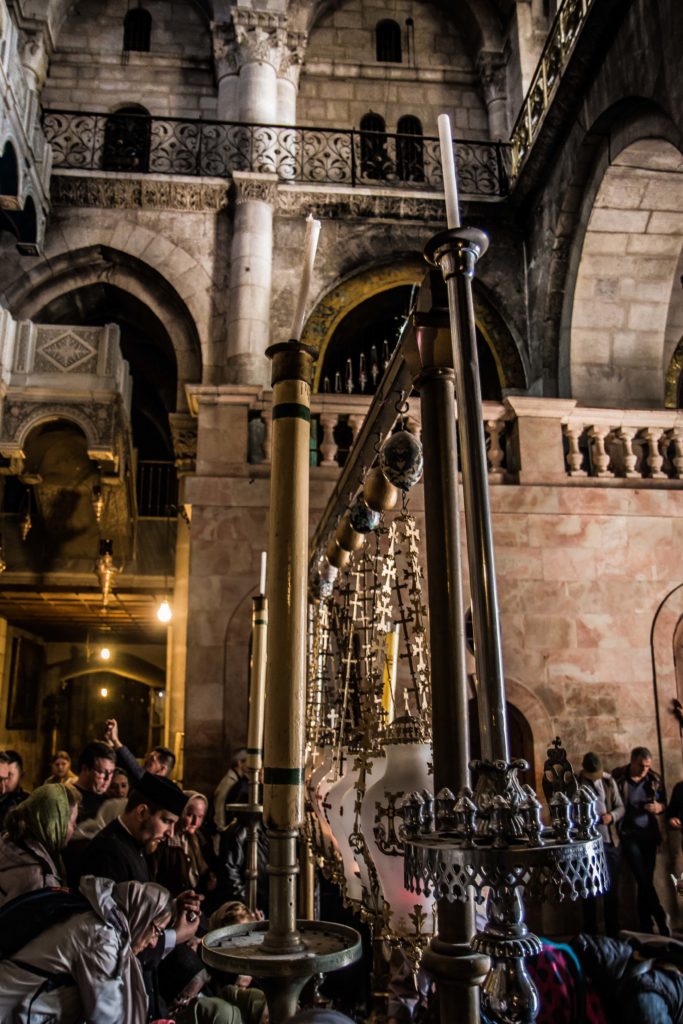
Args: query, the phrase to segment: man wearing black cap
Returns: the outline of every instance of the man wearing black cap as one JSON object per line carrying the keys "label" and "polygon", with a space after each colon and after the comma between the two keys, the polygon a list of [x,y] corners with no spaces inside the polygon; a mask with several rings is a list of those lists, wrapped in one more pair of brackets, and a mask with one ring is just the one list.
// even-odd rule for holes
{"label": "man wearing black cap", "polygon": [[124,812],[108,825],[91,840],[83,854],[80,867],[81,875],[88,874],[111,879],[116,882],[134,881],[147,882],[152,881],[145,855],[145,846],[166,839],[172,834],[174,824],[182,813],[187,800],[181,789],[166,778],[145,772],[129,796]]}

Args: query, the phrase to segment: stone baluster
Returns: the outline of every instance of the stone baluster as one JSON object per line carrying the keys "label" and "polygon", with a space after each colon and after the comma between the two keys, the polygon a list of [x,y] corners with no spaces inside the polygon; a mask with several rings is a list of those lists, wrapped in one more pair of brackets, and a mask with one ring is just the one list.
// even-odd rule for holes
{"label": "stone baluster", "polygon": [[659,447],[659,442],[663,435],[661,428],[655,427],[647,427],[642,430],[641,435],[646,442],[648,447],[648,454],[646,461],[649,468],[649,476],[653,479],[661,479],[666,478],[666,474],[662,470],[664,459]]}
{"label": "stone baluster", "polygon": [[490,484],[502,483],[504,478],[505,472],[502,465],[504,457],[504,453],[500,443],[500,438],[504,428],[504,421],[496,419],[485,420],[485,430],[489,442],[487,448],[487,455],[489,463],[489,471],[488,475]]}
{"label": "stone baluster", "polygon": [[624,463],[625,470],[624,475],[627,478],[638,478],[642,475],[636,470],[637,456],[633,450],[633,440],[637,431],[635,427],[628,427],[622,426],[617,433],[617,436],[622,445],[622,456]]}
{"label": "stone baluster", "polygon": [[323,456],[319,466],[337,466],[336,458],[338,449],[338,445],[334,437],[334,431],[338,424],[339,420],[339,413],[326,412],[320,414],[320,422],[323,429],[323,438],[320,444],[320,451]]}
{"label": "stone baluster", "polygon": [[352,434],[352,444],[354,443],[357,435],[365,419],[365,414],[350,414],[347,421]]}
{"label": "stone baluster", "polygon": [[615,475],[609,468],[610,458],[605,446],[605,441],[610,431],[610,427],[606,425],[596,424],[589,427],[589,437],[591,441],[592,457],[593,464],[595,467],[595,476],[602,478],[609,478]]}
{"label": "stone baluster", "polygon": [[672,460],[672,464],[674,468],[674,474],[676,479],[683,479],[683,426],[677,426],[668,432],[668,437],[674,448],[674,455]]}
{"label": "stone baluster", "polygon": [[584,456],[580,448],[580,439],[583,432],[584,426],[581,421],[571,420],[565,426],[565,434],[568,441],[569,449],[566,458],[570,477],[585,477],[587,474],[583,467]]}

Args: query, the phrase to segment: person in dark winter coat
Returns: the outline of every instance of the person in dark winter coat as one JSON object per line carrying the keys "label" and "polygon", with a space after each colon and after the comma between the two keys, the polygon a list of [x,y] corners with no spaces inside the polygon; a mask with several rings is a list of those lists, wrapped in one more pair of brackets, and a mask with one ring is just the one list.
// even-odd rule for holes
{"label": "person in dark winter coat", "polygon": [[583,934],[574,939],[571,944],[579,959],[586,974],[592,981],[609,1013],[609,1019],[624,1024],[680,1024],[683,1020],[683,975],[679,972],[683,964],[683,942],[655,939],[645,943],[633,937],[628,942]]}
{"label": "person in dark winter coat", "polygon": [[661,778],[652,768],[652,755],[645,746],[632,749],[630,763],[613,771],[612,776],[620,791],[625,810],[619,826],[622,855],[633,875],[637,885],[637,902],[640,931],[652,934],[654,921],[660,934],[666,936],[670,934],[665,911],[661,904],[653,882],[658,846],[662,842],[658,819],[665,812],[666,796]]}

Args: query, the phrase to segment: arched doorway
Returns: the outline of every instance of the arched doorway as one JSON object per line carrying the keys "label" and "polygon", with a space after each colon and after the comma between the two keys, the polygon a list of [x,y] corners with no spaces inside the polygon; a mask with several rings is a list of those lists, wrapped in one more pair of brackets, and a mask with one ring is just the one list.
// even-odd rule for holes
{"label": "arched doorway", "polygon": [[647,138],[630,144],[609,162],[593,202],[579,260],[571,312],[570,351],[571,393],[582,405],[646,408],[662,406],[665,397],[667,371],[681,333],[677,323],[683,305],[677,269],[683,245],[683,232],[676,229],[675,215],[683,206],[683,154],[664,138]]}
{"label": "arched doorway", "polygon": [[[529,770],[519,773],[518,778],[522,784],[528,783],[534,787],[536,783],[535,768],[534,741],[532,729],[528,721],[521,711],[513,704],[506,701],[510,753],[513,758],[524,758],[529,764]],[[470,747],[472,759],[480,759],[481,753],[478,719],[478,705],[477,698],[472,698],[468,703],[469,715]]]}
{"label": "arched doorway", "polygon": [[107,718],[117,718],[121,735],[130,749],[140,754],[163,741],[163,711],[164,691],[112,671],[99,671],[67,679],[62,685],[61,698],[62,706],[60,734],[60,747],[74,753],[81,750],[89,740],[103,737]]}

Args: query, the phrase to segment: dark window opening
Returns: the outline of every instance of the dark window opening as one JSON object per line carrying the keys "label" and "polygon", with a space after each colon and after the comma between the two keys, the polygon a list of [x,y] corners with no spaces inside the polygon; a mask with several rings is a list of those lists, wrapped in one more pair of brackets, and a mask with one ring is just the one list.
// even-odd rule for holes
{"label": "dark window opening", "polygon": [[390,19],[384,19],[376,24],[376,58],[378,62],[393,62],[398,63],[402,62],[402,52],[401,29],[397,22]]}
{"label": "dark window opening", "polygon": [[387,175],[389,160],[386,149],[387,139],[384,120],[380,115],[370,112],[362,117],[360,124],[361,135],[360,140],[361,173],[363,177],[373,180],[383,180]]}
{"label": "dark window opening", "polygon": [[139,7],[128,11],[124,20],[124,32],[123,51],[150,52],[152,19],[150,13],[144,9]]}
{"label": "dark window opening", "polygon": [[424,181],[424,164],[422,136],[423,132],[420,120],[412,115],[407,115],[400,118],[397,125],[396,154],[397,172],[398,178],[402,181]]}
{"label": "dark window opening", "polygon": [[102,169],[108,171],[131,172],[147,172],[149,168],[150,140],[151,136],[151,117],[144,107],[125,107],[108,117],[105,126],[102,159]]}

